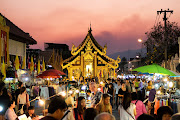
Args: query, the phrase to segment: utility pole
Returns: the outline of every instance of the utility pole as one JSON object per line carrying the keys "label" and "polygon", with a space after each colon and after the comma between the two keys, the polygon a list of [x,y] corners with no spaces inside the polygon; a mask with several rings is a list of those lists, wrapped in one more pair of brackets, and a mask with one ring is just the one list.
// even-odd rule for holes
{"label": "utility pole", "polygon": [[164,17],[163,18],[165,30],[164,37],[165,48],[164,52],[165,56],[165,69],[167,66],[167,24],[166,23],[168,18],[166,17],[167,13],[173,13],[173,10],[169,10],[169,7],[168,10],[162,10],[161,8],[161,11],[157,11],[157,13],[158,15],[162,13],[164,13]]}

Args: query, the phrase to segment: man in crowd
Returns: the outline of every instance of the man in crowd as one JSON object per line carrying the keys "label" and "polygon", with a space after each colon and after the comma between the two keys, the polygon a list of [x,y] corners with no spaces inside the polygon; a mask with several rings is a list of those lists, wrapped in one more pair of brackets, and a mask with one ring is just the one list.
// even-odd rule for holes
{"label": "man in crowd", "polygon": [[48,109],[48,114],[43,118],[40,120],[61,120],[61,119],[64,115],[65,112],[67,108],[67,105],[63,97],[61,96],[55,96],[55,97],[51,99]]}
{"label": "man in crowd", "polygon": [[98,91],[97,86],[97,84],[95,82],[91,82],[89,87],[90,87],[91,92],[92,90],[91,101],[91,107],[95,107],[100,101],[102,96],[102,92]]}
{"label": "man in crowd", "polygon": [[116,120],[114,116],[106,112],[104,112],[96,116],[94,120]]}

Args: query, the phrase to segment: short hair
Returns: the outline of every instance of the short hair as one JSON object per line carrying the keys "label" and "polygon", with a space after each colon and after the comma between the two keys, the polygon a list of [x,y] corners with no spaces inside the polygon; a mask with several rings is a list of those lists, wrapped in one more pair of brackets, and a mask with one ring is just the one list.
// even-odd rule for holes
{"label": "short hair", "polygon": [[20,93],[22,94],[26,89],[27,88],[23,87],[20,89]]}
{"label": "short hair", "polygon": [[160,107],[157,111],[157,119],[160,120],[161,120],[163,115],[166,114],[168,114],[172,116],[173,114],[173,113],[172,109],[168,106],[164,106]]}
{"label": "short hair", "polygon": [[89,108],[85,110],[84,115],[84,120],[94,120],[94,119],[97,115],[98,113],[96,109],[92,108]]}
{"label": "short hair", "polygon": [[175,114],[171,117],[171,120],[180,120],[180,113],[177,113]]}
{"label": "short hair", "polygon": [[19,81],[18,86],[19,88],[23,83],[21,81]]}
{"label": "short hair", "polygon": [[139,120],[154,120],[156,119],[152,116],[147,114],[143,114],[141,115],[136,119]]}
{"label": "short hair", "polygon": [[10,100],[8,106],[9,107],[15,102],[14,98],[13,100]]}
{"label": "short hair", "polygon": [[65,101],[64,97],[60,96],[55,96],[55,97],[51,99],[48,109],[48,113],[49,113],[53,114],[55,111],[59,109],[62,110],[67,108],[67,105]]}
{"label": "short hair", "polygon": [[28,110],[34,110],[35,109],[34,106],[30,106],[29,105]]}
{"label": "short hair", "polygon": [[94,118],[94,120],[105,120],[103,119],[108,117],[111,118],[107,120],[116,120],[114,116],[106,112],[103,112],[101,113]]}

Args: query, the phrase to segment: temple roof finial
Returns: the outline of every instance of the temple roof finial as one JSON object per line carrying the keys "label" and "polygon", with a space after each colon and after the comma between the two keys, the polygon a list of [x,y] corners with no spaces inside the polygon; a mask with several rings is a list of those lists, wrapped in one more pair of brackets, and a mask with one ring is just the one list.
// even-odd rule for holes
{"label": "temple roof finial", "polygon": [[88,32],[91,33],[92,29],[91,28],[91,21],[90,24],[90,28]]}

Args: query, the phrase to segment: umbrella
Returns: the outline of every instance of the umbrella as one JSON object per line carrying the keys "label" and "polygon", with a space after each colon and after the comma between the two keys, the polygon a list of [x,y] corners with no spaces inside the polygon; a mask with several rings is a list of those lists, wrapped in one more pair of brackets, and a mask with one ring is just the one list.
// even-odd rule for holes
{"label": "umbrella", "polygon": [[55,69],[51,69],[47,70],[43,72],[37,76],[35,77],[40,78],[60,78],[60,76],[65,75],[67,75],[63,72]]}
{"label": "umbrella", "polygon": [[131,71],[136,71],[144,73],[157,73],[166,75],[175,76],[175,74],[170,71],[169,70],[162,67],[156,64],[151,64],[153,65],[148,65],[136,68]]}

